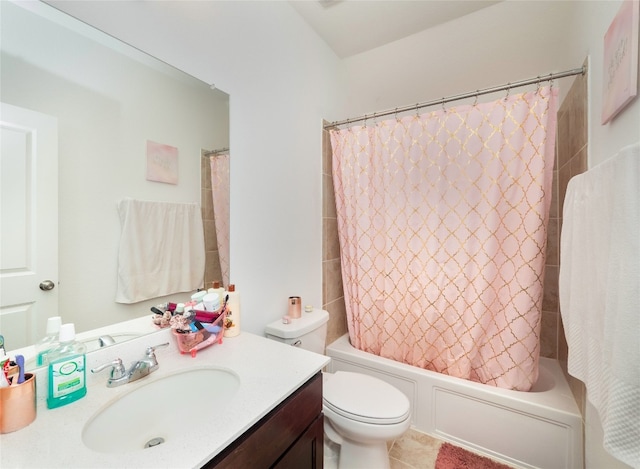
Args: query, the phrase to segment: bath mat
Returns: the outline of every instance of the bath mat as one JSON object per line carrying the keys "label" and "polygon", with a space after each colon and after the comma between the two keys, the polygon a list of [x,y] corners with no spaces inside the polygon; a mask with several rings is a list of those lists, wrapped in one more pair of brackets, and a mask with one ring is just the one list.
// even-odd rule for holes
{"label": "bath mat", "polygon": [[445,442],[441,446],[438,453],[435,465],[435,469],[511,469],[509,466],[496,462],[486,457],[478,455],[464,449]]}

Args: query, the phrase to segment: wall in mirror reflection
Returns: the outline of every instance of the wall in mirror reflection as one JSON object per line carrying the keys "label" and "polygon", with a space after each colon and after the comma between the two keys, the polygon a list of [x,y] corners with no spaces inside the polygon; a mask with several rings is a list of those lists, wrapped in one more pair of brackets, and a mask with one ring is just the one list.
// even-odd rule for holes
{"label": "wall in mirror reflection", "polygon": [[[125,196],[145,200],[201,203],[201,180],[202,151],[229,146],[228,96],[99,32],[44,4],[23,6],[3,1],[2,9],[0,97],[1,101],[57,117],[59,133],[59,241],[58,312],[65,322],[74,322],[79,332],[150,314],[149,307],[168,298],[160,298],[132,305],[114,303],[120,226],[115,203]],[[178,148],[178,183],[174,185],[146,180],[146,144],[149,140]],[[44,335],[45,321],[38,321],[38,326],[26,331],[1,330],[10,349],[34,342]]]}

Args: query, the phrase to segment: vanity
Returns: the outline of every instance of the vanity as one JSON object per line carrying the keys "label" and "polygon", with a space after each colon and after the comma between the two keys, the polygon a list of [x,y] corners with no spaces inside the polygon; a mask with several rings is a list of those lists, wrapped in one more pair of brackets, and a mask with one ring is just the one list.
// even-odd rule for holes
{"label": "vanity", "polygon": [[[81,400],[56,409],[46,408],[46,369],[36,370],[37,398],[37,416],[34,422],[17,432],[0,435],[0,468],[159,468],[207,468],[270,467],[291,468],[322,467],[323,447],[322,384],[321,369],[329,362],[329,358],[245,332],[197,352],[197,356],[181,355],[169,329],[159,331],[88,353],[87,368],[93,368],[118,358],[128,364],[143,357],[146,348],[169,342],[155,351],[160,368],[148,376],[137,381],[112,388],[107,387],[108,372],[87,373],[88,393]],[[143,442],[152,434],[164,441],[145,447]],[[124,406],[128,400],[134,402],[128,411]],[[197,376],[206,386],[197,383]]]}

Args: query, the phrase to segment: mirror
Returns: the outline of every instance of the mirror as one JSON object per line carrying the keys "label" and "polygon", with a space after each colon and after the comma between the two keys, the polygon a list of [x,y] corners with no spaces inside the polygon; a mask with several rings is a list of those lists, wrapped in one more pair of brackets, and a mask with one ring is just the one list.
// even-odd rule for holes
{"label": "mirror", "polygon": [[[151,201],[201,204],[202,198],[211,197],[210,174],[205,171],[209,164],[207,152],[229,147],[229,99],[228,95],[41,2],[18,2],[2,1],[0,98],[3,103],[52,116],[57,120],[58,278],[51,278],[56,288],[47,292],[38,290],[39,279],[31,287],[41,297],[52,294],[63,322],[73,322],[78,333],[151,315],[150,307],[168,301],[188,301],[191,291],[129,304],[115,303],[121,223],[115,205],[125,197]],[[56,315],[53,307],[39,314],[25,302],[18,307],[1,305],[0,328],[7,349],[16,349],[35,342],[45,335],[46,317]],[[177,151],[176,184],[148,180],[147,156],[148,141],[168,145]],[[218,259],[211,208],[203,205],[207,257]],[[204,282],[220,279],[220,270],[208,258]],[[6,227],[10,223],[3,208],[1,223]],[[5,194],[3,205],[11,202]],[[3,270],[2,275],[16,274]]]}

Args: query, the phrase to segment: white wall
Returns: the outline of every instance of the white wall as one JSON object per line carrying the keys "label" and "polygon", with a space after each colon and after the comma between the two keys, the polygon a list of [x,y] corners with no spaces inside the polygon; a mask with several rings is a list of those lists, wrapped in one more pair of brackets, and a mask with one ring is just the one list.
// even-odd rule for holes
{"label": "white wall", "polygon": [[571,21],[573,9],[572,2],[507,1],[497,4],[466,16],[344,60],[348,81],[349,113],[355,115],[427,101],[537,76],[541,74],[580,67],[583,59],[567,60],[565,25]]}
{"label": "white wall", "polygon": [[[117,275],[117,261],[120,223],[115,203],[124,197],[147,200],[200,203],[201,150],[218,148],[228,145],[228,101],[226,96],[167,66],[160,68],[115,52],[109,47],[65,26],[67,16],[38,3],[37,14],[9,2],[2,2],[2,101],[54,116],[58,119],[59,213],[59,270],[57,290],[60,314],[65,322],[74,322],[78,332],[150,314],[149,308],[160,300],[128,305],[114,303]],[[171,145],[178,149],[178,185],[146,181],[146,140]],[[44,335],[46,323],[42,322],[38,331],[31,331],[33,342]]]}
{"label": "white wall", "polygon": [[576,2],[574,16],[570,31],[570,36],[567,40],[570,46],[570,53],[572,57],[579,57],[588,54],[590,58],[589,105],[589,168],[611,157],[621,148],[640,140],[640,100],[637,96],[624,110],[609,123],[601,126],[603,78],[604,73],[603,54],[603,48],[604,36],[611,22],[617,13],[622,3],[620,0],[614,1],[598,1]]}
{"label": "white wall", "polygon": [[[403,106],[547,74],[581,67],[586,57],[590,57],[589,89],[590,101],[590,167],[609,157],[621,148],[640,139],[640,99],[636,99],[611,124],[600,126],[603,67],[603,40],[605,32],[621,5],[621,1],[512,1],[508,0],[453,21],[344,60],[347,83],[347,110],[350,117]],[[558,79],[562,97],[571,85],[573,78]]]}
{"label": "white wall", "polygon": [[221,89],[230,94],[231,196],[231,281],[236,284],[241,296],[243,329],[261,334],[264,326],[286,313],[288,295],[301,295],[305,304],[321,305],[321,123],[323,118],[335,119],[340,116],[340,63],[335,55],[304,22],[287,2],[209,2],[152,2],[124,1],[63,2],[50,3],[127,42]]}

